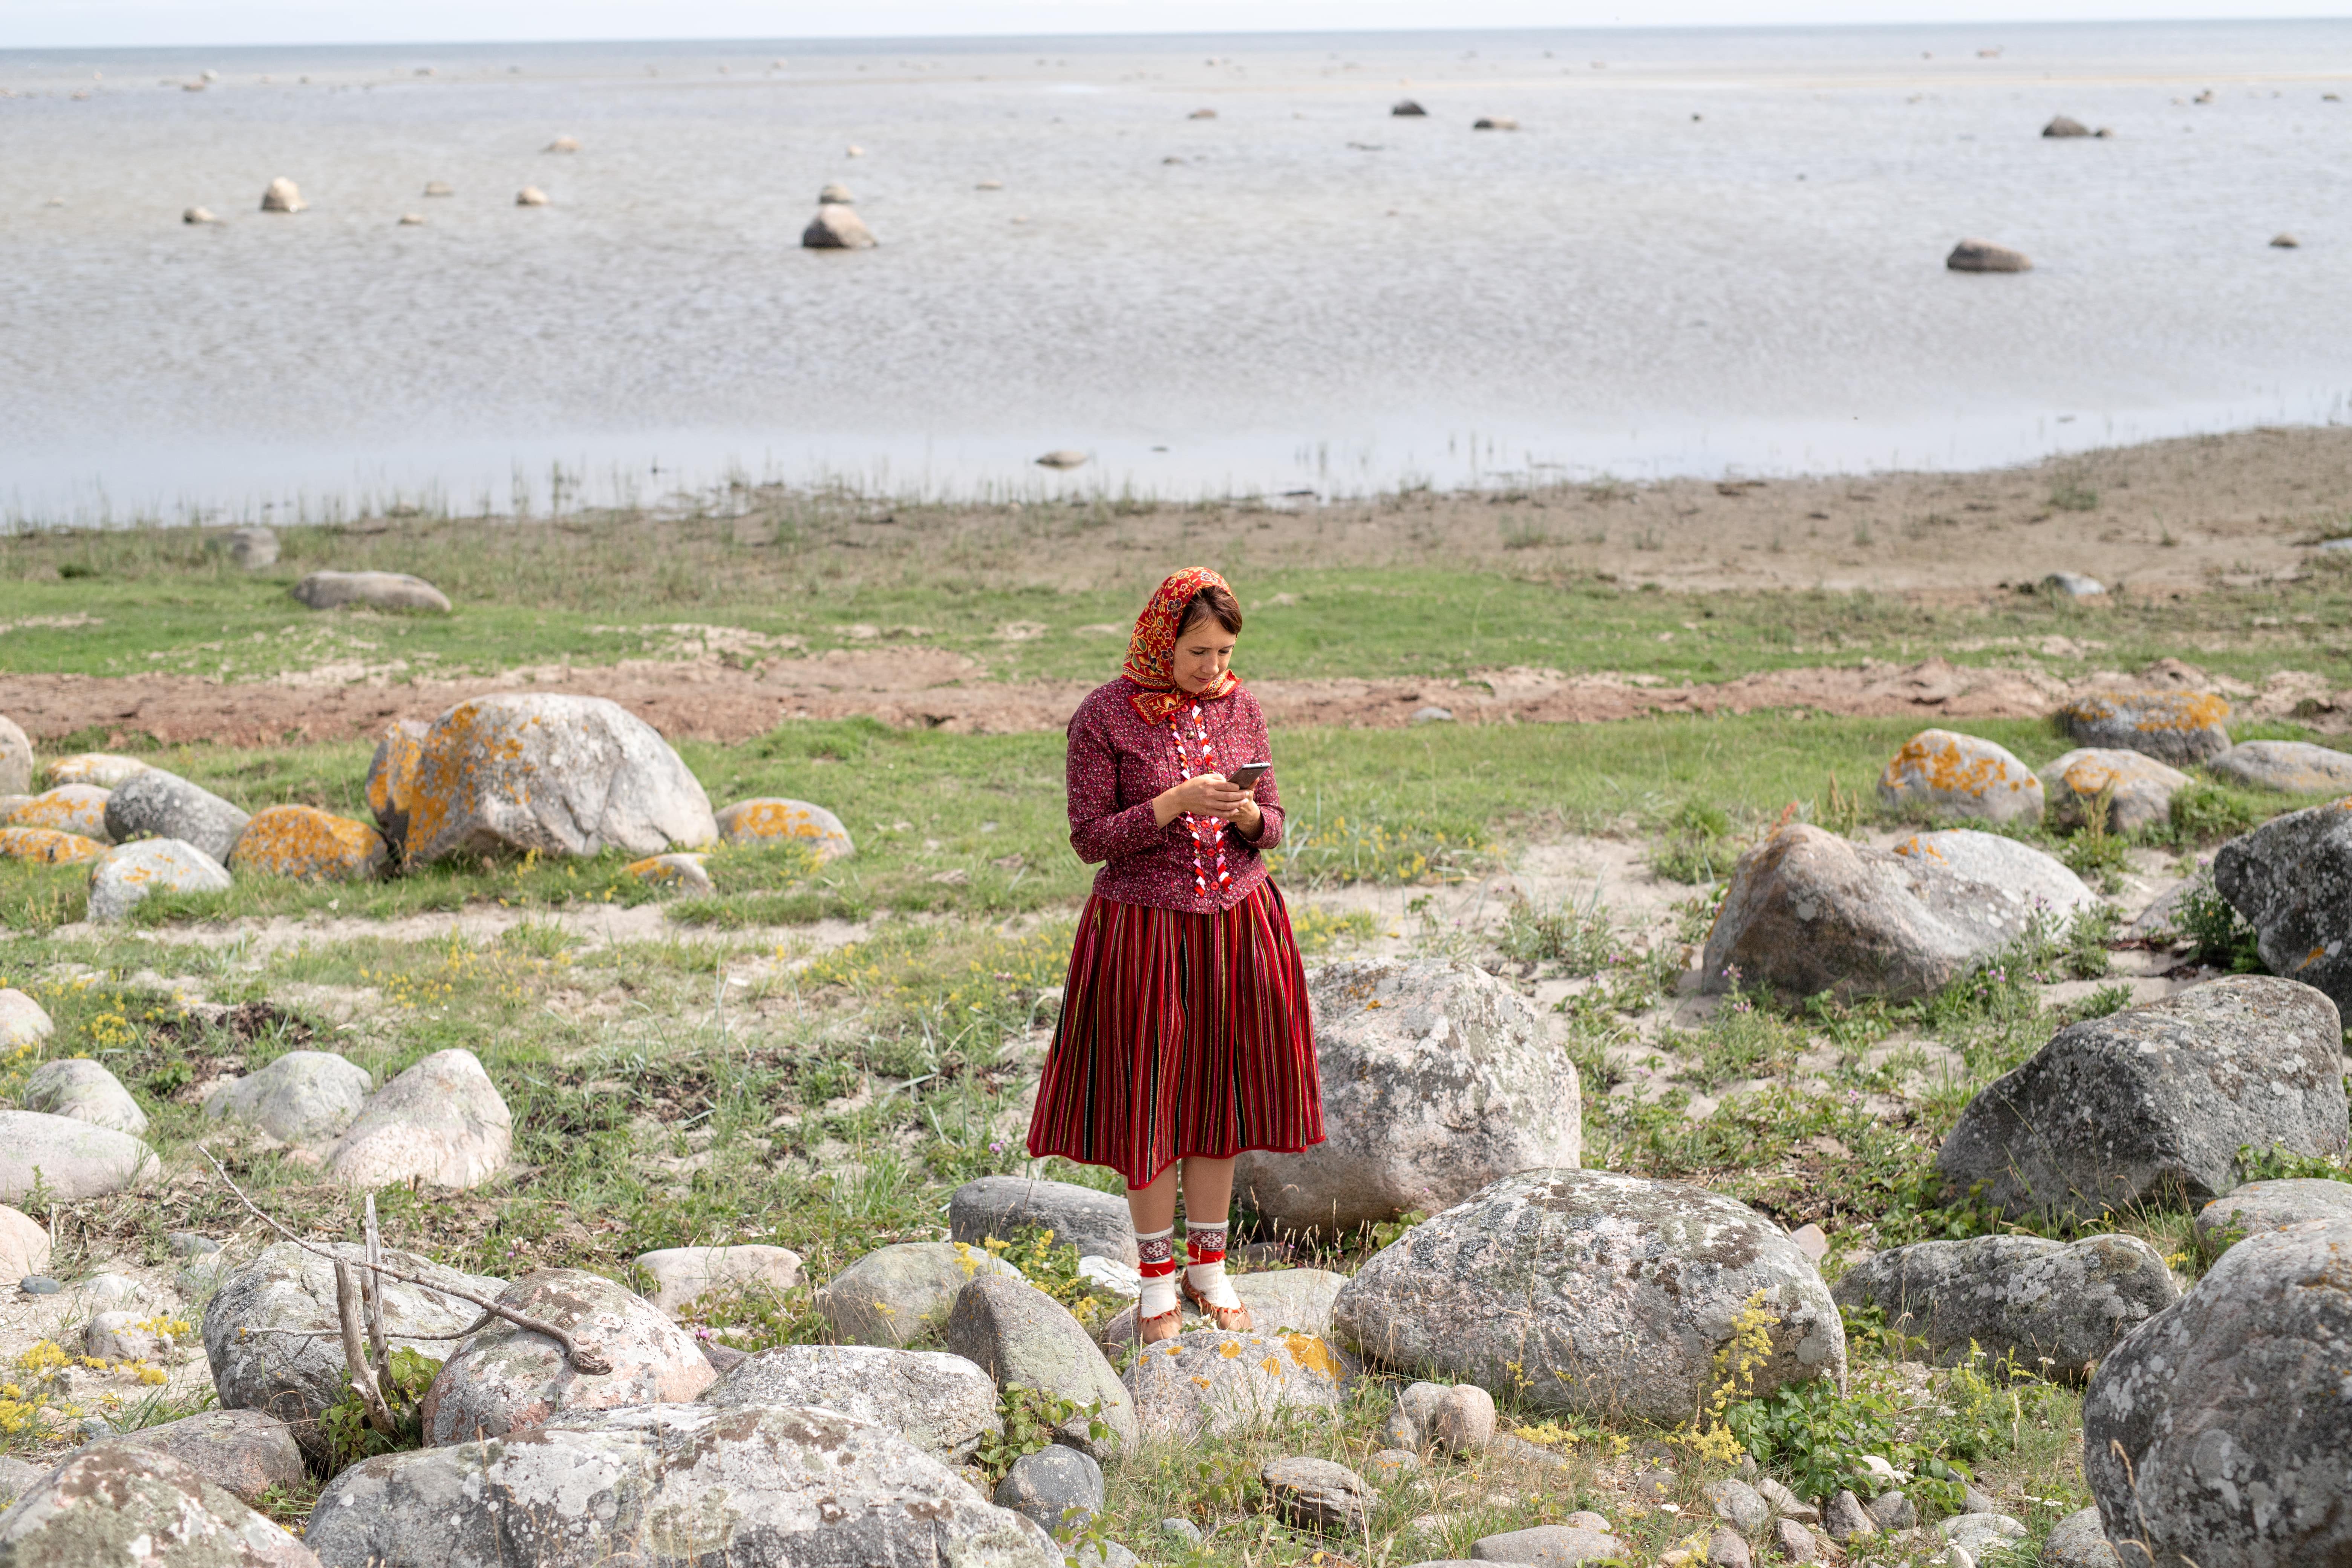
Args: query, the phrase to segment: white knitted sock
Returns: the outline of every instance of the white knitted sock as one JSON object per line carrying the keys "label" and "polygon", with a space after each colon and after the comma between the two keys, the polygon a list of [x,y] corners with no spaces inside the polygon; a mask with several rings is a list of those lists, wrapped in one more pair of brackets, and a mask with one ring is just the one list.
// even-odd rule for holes
{"label": "white knitted sock", "polygon": [[1138,1310],[1139,1319],[1158,1318],[1178,1308],[1179,1293],[1173,1259],[1173,1226],[1154,1233],[1138,1233],[1139,1267],[1143,1281]]}
{"label": "white knitted sock", "polygon": [[1199,1296],[1213,1306],[1230,1310],[1242,1305],[1223,1268],[1229,1230],[1226,1219],[1195,1221],[1188,1217],[1186,1226],[1187,1281]]}

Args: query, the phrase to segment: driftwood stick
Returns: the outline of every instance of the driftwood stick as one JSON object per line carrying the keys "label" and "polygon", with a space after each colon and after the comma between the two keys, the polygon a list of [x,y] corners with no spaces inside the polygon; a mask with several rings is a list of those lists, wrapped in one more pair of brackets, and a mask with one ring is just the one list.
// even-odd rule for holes
{"label": "driftwood stick", "polygon": [[[613,1363],[592,1346],[580,1344],[568,1331],[556,1324],[523,1313],[463,1289],[407,1275],[378,1263],[362,1265],[379,1279],[406,1283],[461,1300],[522,1329],[547,1336],[558,1344],[575,1371],[587,1375],[600,1375],[611,1373]],[[234,1194],[252,1213],[293,1245],[332,1264],[341,1262],[335,1254],[301,1238],[253,1202],[227,1173],[205,1144],[196,1145]]]}
{"label": "driftwood stick", "polygon": [[369,1192],[364,1199],[364,1235],[368,1272],[362,1279],[367,1310],[366,1327],[375,1373],[380,1384],[390,1377],[390,1344],[386,1330],[383,1287],[375,1273],[383,1264],[381,1235],[377,1220],[374,1193]]}
{"label": "driftwood stick", "polygon": [[334,1261],[340,1332],[352,1389],[359,1395],[369,1425],[386,1436],[394,1436],[397,1426],[383,1398],[362,1344],[361,1326],[361,1292],[353,1268],[341,1258]]}

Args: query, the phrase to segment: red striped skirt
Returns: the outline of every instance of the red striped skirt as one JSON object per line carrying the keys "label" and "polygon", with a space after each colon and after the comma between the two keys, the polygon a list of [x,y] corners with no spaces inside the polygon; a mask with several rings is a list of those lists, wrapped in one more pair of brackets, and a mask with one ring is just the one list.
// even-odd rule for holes
{"label": "red striped skirt", "polygon": [[1318,1073],[1304,974],[1283,900],[1269,879],[1230,910],[1190,912],[1090,898],[1078,924],[1059,1022],[1043,1075],[1027,1145],[1032,1157],[1053,1155],[1117,1169],[1131,1189],[1141,1188],[1182,1157],[1228,1158],[1246,1150],[1297,1152],[1324,1141]]}

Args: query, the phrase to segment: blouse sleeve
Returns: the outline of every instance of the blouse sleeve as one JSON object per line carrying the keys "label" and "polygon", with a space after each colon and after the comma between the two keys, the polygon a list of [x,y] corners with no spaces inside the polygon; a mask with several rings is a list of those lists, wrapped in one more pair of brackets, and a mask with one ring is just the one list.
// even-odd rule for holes
{"label": "blouse sleeve", "polygon": [[[1259,836],[1250,843],[1261,853],[1272,850],[1282,842],[1285,824],[1285,814],[1274,770],[1270,769],[1260,776],[1254,787],[1254,797],[1261,811],[1263,821]],[[1249,703],[1248,714],[1255,742],[1255,755],[1271,758],[1270,741],[1262,711],[1253,699]]]}
{"label": "blouse sleeve", "polygon": [[1118,752],[1098,715],[1083,705],[1069,728],[1066,759],[1067,806],[1072,847],[1083,862],[1093,865],[1146,851],[1156,846],[1163,832],[1150,799],[1120,810],[1118,801]]}

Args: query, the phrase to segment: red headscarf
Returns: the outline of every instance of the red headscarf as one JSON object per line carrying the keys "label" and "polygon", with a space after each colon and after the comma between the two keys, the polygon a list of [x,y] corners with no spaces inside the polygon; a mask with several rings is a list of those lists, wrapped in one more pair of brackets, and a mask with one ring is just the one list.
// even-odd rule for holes
{"label": "red headscarf", "polygon": [[1189,700],[1223,698],[1239,686],[1238,679],[1229,668],[1214,685],[1197,693],[1187,693],[1176,684],[1172,672],[1172,655],[1192,598],[1204,588],[1228,586],[1219,574],[1204,566],[1179,570],[1161,584],[1138,618],[1121,674],[1133,689],[1129,695],[1139,714],[1149,723],[1159,724]]}

